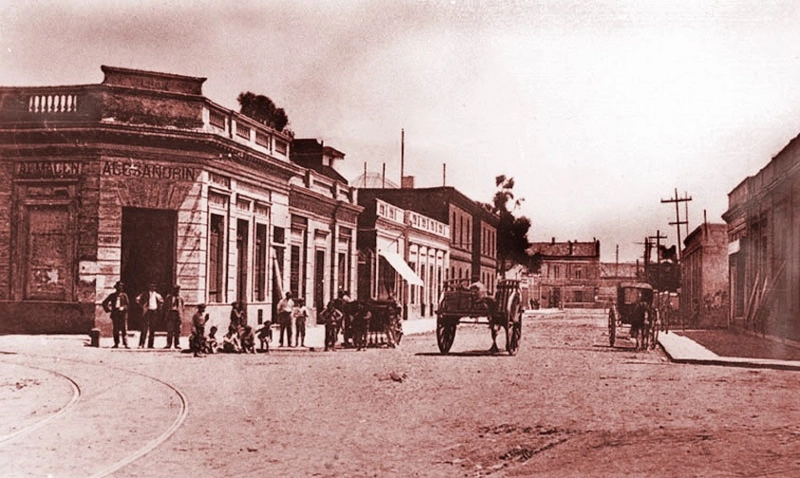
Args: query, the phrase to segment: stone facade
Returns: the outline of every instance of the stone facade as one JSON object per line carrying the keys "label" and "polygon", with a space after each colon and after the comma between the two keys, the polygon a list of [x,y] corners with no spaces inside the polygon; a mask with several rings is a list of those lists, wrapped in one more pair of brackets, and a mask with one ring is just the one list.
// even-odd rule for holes
{"label": "stone facade", "polygon": [[[227,327],[231,301],[245,301],[251,325],[270,320],[274,302],[292,280],[291,246],[296,215],[306,217],[312,239],[327,231],[322,249],[326,264],[333,264],[339,252],[347,253],[344,275],[354,282],[354,243],[341,240],[355,231],[358,211],[354,190],[344,183],[291,162],[292,134],[271,129],[202,97],[202,78],[109,67],[102,67],[107,77],[98,85],[0,88],[0,268],[8,272],[0,275],[0,333],[83,333],[95,326],[110,330],[110,321],[99,305],[120,278],[126,285],[128,295],[135,296],[153,282],[164,296],[174,283],[180,284],[190,312],[195,304],[207,302],[212,326]],[[325,300],[337,286],[341,271],[325,268]],[[130,327],[138,327],[137,311],[131,311]],[[307,298],[313,298],[314,287],[307,288]],[[309,249],[314,241],[301,240]]]}

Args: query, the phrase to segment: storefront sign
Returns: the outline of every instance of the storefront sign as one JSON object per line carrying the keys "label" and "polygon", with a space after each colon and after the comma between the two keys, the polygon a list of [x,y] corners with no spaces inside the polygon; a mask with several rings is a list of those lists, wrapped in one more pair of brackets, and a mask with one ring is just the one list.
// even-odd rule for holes
{"label": "storefront sign", "polygon": [[16,174],[18,178],[27,179],[41,179],[64,178],[76,178],[81,175],[82,165],[80,162],[65,161],[37,161],[33,162],[18,162]]}
{"label": "storefront sign", "polygon": [[104,161],[101,174],[105,176],[121,176],[139,178],[163,179],[177,181],[195,181],[197,174],[197,170],[193,168],[178,166],[170,166],[137,162],[113,161]]}

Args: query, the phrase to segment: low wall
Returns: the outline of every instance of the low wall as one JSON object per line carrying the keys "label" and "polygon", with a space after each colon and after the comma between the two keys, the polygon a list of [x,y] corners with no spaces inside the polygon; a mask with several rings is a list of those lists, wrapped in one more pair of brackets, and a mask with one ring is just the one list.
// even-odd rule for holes
{"label": "low wall", "polygon": [[35,301],[14,302],[2,301],[0,305],[0,334],[81,334],[88,333],[95,325],[95,304]]}

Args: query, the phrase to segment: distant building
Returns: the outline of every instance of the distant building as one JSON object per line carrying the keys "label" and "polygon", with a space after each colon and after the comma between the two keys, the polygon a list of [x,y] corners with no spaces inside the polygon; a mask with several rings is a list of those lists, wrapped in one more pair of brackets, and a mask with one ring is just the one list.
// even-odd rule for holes
{"label": "distant building", "polygon": [[361,191],[359,195],[359,204],[365,208],[359,218],[358,242],[359,258],[358,271],[359,289],[359,299],[385,299],[392,297],[403,305],[407,317],[433,316],[445,273],[449,267],[449,226],[445,224],[411,210],[405,210],[376,197],[373,191]]}
{"label": "distant building", "polygon": [[[444,269],[443,280],[454,278],[483,281],[489,292],[493,294],[496,284],[496,271],[497,267],[496,252],[497,228],[499,218],[485,209],[479,204],[452,187],[435,187],[415,189],[359,189],[359,195],[366,195],[383,200],[400,208],[412,211],[445,225],[449,225],[449,269]],[[439,297],[435,295],[426,298],[422,306],[431,311]]]}
{"label": "distant building", "polygon": [[683,242],[685,246],[681,254],[681,314],[690,326],[727,326],[728,308],[728,269],[727,226],[723,224],[702,224],[689,234]]}
{"label": "distant building", "polygon": [[796,137],[762,169],[755,175],[746,178],[728,194],[729,206],[723,216],[728,228],[729,279],[730,285],[730,314],[733,325],[756,330],[794,340],[800,340],[800,205],[800,141]]}
{"label": "distant building", "polygon": [[596,239],[590,242],[580,242],[576,241],[558,242],[554,238],[549,242],[534,242],[528,250],[529,255],[537,255],[541,258],[540,281],[537,292],[540,306],[545,308],[582,307],[593,307],[601,305],[597,300],[601,283],[600,278],[600,242]]}

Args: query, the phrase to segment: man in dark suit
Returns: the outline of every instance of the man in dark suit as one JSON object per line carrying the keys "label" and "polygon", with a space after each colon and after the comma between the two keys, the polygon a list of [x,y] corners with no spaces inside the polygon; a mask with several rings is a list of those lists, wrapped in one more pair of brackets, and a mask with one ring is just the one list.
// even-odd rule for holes
{"label": "man in dark suit", "polygon": [[125,348],[129,348],[127,342],[127,321],[129,305],[129,299],[127,295],[124,291],[124,284],[118,281],[115,285],[115,292],[111,294],[103,301],[102,306],[105,311],[110,314],[113,326],[113,332],[114,344],[113,348],[118,348],[121,336],[122,343]]}

